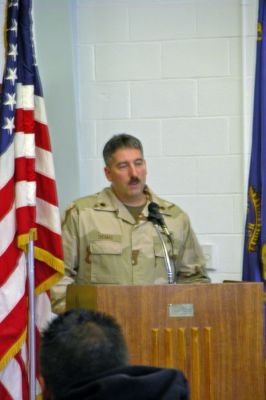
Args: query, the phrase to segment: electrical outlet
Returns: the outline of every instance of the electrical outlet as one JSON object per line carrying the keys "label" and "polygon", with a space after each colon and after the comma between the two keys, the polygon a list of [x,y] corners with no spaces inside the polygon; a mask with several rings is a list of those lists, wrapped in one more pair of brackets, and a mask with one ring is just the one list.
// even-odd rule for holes
{"label": "electrical outlet", "polygon": [[213,271],[217,269],[216,250],[216,246],[213,244],[207,244],[209,243],[201,245],[201,246],[206,262],[206,269],[209,270]]}

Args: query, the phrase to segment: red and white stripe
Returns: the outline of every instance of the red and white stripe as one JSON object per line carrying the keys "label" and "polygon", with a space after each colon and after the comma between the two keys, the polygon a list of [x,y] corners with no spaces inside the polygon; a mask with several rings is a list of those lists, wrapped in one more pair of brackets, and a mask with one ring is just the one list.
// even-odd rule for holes
{"label": "red and white stripe", "polygon": [[[23,249],[28,242],[30,230],[34,230],[38,234],[34,243],[35,265],[35,292],[39,295],[36,300],[35,310],[36,316],[36,342],[38,347],[40,331],[51,317],[51,309],[49,296],[46,290],[62,276],[63,272],[60,217],[57,201],[53,163],[43,97],[34,96],[34,89],[32,85],[24,86],[17,84],[17,99],[15,140],[0,159],[0,238],[0,387],[0,400],[27,400],[29,392],[27,373],[28,363],[26,334],[28,321],[27,260]],[[40,393],[40,387],[37,379],[37,394]]]}

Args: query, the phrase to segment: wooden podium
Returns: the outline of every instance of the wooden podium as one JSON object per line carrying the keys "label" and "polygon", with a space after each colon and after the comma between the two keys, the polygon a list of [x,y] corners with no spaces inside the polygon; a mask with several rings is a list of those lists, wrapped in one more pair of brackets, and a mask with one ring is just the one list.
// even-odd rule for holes
{"label": "wooden podium", "polygon": [[67,309],[79,307],[93,309],[113,315],[122,327],[127,342],[132,363],[178,368],[183,370],[189,381],[191,392],[191,400],[264,400],[265,396],[263,314],[263,285],[259,283],[226,283],[222,284],[188,284],[128,286],[118,285],[69,285],[67,292]]}

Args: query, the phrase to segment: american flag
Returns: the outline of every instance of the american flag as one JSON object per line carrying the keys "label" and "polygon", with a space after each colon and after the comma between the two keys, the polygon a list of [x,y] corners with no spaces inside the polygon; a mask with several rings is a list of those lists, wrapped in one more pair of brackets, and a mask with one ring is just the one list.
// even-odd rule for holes
{"label": "american flag", "polygon": [[[32,35],[31,0],[8,0],[6,28],[7,38],[7,53],[0,108],[0,400],[25,400],[29,398],[28,355],[27,327],[30,318],[28,304],[28,292],[27,251],[30,238],[34,238],[34,264],[35,282],[36,348],[38,348],[40,331],[51,315],[51,309],[48,289],[63,276],[63,258],[61,238],[60,216],[58,206],[52,156],[42,91],[35,60]],[[38,379],[39,373],[37,368],[36,393],[41,393]]]}

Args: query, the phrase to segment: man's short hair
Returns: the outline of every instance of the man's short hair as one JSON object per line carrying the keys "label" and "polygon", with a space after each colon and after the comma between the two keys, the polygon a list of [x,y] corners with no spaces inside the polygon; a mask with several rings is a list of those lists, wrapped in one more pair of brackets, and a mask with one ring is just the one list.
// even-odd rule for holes
{"label": "man's short hair", "polygon": [[47,389],[55,398],[59,397],[63,398],[64,391],[67,394],[69,387],[80,381],[93,379],[98,375],[114,368],[122,367],[128,364],[128,353],[126,344],[120,327],[112,317],[105,314],[90,310],[78,309],[74,309],[66,312],[56,317],[43,332],[41,337],[40,354],[40,365],[41,373]]}
{"label": "man's short hair", "polygon": [[140,150],[140,151],[143,157],[143,147],[139,139],[131,135],[123,133],[120,134],[114,135],[105,145],[103,151],[103,156],[105,164],[105,165],[109,165],[111,160],[112,156],[116,150],[123,148],[130,148]]}

